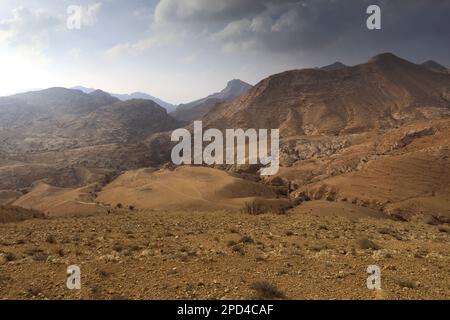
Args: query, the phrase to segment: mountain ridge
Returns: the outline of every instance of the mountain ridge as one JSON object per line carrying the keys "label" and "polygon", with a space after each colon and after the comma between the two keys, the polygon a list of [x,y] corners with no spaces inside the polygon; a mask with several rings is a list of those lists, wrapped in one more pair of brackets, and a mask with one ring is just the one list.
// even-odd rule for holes
{"label": "mountain ridge", "polygon": [[389,53],[384,53],[371,58],[367,63],[339,70],[329,71],[314,69],[292,70],[273,75],[261,81],[246,94],[231,102],[218,105],[202,118],[206,126],[223,129],[232,127],[253,128],[280,128],[283,136],[296,135],[337,134],[341,132],[354,132],[394,126],[413,119],[425,119],[440,114],[447,116],[450,105],[450,77],[444,74],[433,72]]}
{"label": "mountain ridge", "polygon": [[[176,106],[163,100],[143,92],[135,92],[128,94],[126,94],[108,93],[112,96],[122,101],[126,101],[136,99],[140,99],[151,100],[166,109],[169,113],[174,111],[176,110]],[[99,90],[97,89],[84,87],[82,86],[76,86],[71,88],[72,89],[79,90],[89,94],[94,91]]]}
{"label": "mountain ridge", "polygon": [[176,111],[171,114],[174,118],[185,123],[189,123],[195,120],[199,120],[213,108],[217,104],[230,101],[244,94],[253,87],[249,84],[239,79],[235,79],[228,82],[225,88],[220,91],[207,96],[207,97],[200,99],[194,101],[186,104],[181,104],[177,107]]}
{"label": "mountain ridge", "polygon": [[450,69],[438,63],[433,60],[429,60],[425,62],[420,65],[432,71],[444,73],[450,73]]}

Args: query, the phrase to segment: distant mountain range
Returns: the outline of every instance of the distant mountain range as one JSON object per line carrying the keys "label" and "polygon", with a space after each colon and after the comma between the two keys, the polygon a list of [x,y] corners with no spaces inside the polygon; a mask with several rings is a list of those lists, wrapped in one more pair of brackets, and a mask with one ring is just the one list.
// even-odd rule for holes
{"label": "distant mountain range", "polygon": [[420,65],[432,71],[444,73],[450,73],[450,69],[447,68],[436,62],[432,60],[429,60],[425,62]]}
{"label": "distant mountain range", "polygon": [[246,93],[253,86],[238,79],[233,80],[228,82],[226,87],[221,91],[217,93],[212,94],[206,97],[186,104],[182,104],[178,106],[175,112],[171,114],[174,118],[180,121],[188,123],[195,120],[199,120],[211,110],[215,106],[220,103],[228,102]]}
{"label": "distant mountain range", "polygon": [[[138,99],[151,100],[167,110],[167,112],[172,112],[176,110],[176,106],[160,99],[145,93],[141,92],[133,92],[135,93],[127,94],[122,94],[110,93],[110,95],[117,98],[122,101],[126,101],[134,99]],[[90,93],[96,90],[96,89],[84,87],[82,86],[78,86],[70,88],[72,89],[79,90],[89,94]]]}
{"label": "distant mountain range", "polygon": [[[146,93],[140,92],[136,92],[129,94],[124,94],[108,93],[112,96],[122,101],[128,101],[134,99],[138,99],[151,100],[167,110],[173,117],[180,121],[189,122],[195,119],[199,119],[218,103],[223,102],[227,102],[241,95],[251,88],[252,86],[240,80],[236,79],[230,81],[224,89],[218,93],[214,93],[206,97],[186,104],[174,105]],[[79,90],[88,94],[97,91],[97,89],[80,86],[75,86],[70,89]]]}
{"label": "distant mountain range", "polygon": [[324,71],[331,71],[338,70],[349,67],[340,62],[335,62],[335,63],[319,68]]}

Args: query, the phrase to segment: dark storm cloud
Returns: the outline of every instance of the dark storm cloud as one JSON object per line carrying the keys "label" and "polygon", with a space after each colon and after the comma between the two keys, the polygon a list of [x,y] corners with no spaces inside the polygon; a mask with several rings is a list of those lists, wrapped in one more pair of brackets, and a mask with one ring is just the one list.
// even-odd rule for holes
{"label": "dark storm cloud", "polygon": [[[185,29],[191,28],[196,31],[207,30],[213,39],[226,48],[232,50],[260,49],[277,52],[301,51],[305,53],[333,49],[341,51],[358,43],[362,51],[380,51],[392,49],[404,51],[409,48],[416,51],[417,58],[421,57],[420,52],[425,50],[419,46],[433,47],[441,52],[440,56],[448,55],[446,63],[450,63],[450,35],[450,1],[446,0],[364,0],[360,1],[342,0],[304,0],[300,1],[286,0],[278,1],[262,0],[163,0],[158,4],[155,14],[155,22],[181,26]],[[372,4],[378,4],[382,10],[382,31],[369,31],[366,27],[366,8]]]}

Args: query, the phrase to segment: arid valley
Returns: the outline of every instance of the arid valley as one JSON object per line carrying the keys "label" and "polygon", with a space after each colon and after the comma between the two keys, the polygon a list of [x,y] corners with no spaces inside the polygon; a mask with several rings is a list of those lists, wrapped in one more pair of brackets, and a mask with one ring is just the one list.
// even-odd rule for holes
{"label": "arid valley", "polygon": [[[415,64],[390,53],[383,53],[356,67],[336,64],[322,68],[293,70],[273,75],[252,86],[240,80],[230,81],[224,90],[199,100],[170,109],[148,99],[120,99],[104,91],[84,88],[53,88],[0,98],[0,299],[450,299],[450,73],[444,66],[436,70],[437,63]],[[170,160],[170,132],[178,128],[192,129],[192,120],[202,120],[207,128],[280,128],[280,169],[275,176],[260,176],[261,165],[175,166]],[[366,285],[367,267],[375,264],[381,268],[381,290],[369,290]],[[81,268],[81,290],[68,290],[66,286],[67,268],[72,264]]]}

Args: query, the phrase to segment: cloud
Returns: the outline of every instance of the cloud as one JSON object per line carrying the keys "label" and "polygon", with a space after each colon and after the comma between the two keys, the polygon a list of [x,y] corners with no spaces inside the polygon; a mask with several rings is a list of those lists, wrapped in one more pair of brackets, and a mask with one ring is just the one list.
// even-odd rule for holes
{"label": "cloud", "polygon": [[232,20],[241,18],[251,13],[256,13],[264,9],[265,5],[265,1],[257,0],[229,0],[225,1],[221,0],[161,0],[155,8],[155,23],[159,25],[182,23],[207,23],[226,22]]}
{"label": "cloud", "polygon": [[[365,25],[367,5],[374,4],[373,0],[354,1],[338,0],[233,0],[229,1],[215,0],[161,0],[155,10],[155,25],[160,26],[167,26],[172,29],[180,26],[185,30],[196,32],[206,29],[213,39],[225,46],[231,46],[249,48],[250,43],[257,49],[263,48],[271,51],[325,48],[346,38],[357,36],[357,40],[367,38],[367,31]],[[402,41],[405,36],[416,36],[421,34],[428,37],[445,36],[450,27],[450,19],[442,19],[442,12],[450,12],[450,1],[440,0],[427,1],[423,0],[407,1],[393,1],[379,0],[374,2],[381,5],[385,30],[382,35],[386,41]]]}
{"label": "cloud", "polygon": [[45,47],[49,31],[55,28],[62,27],[63,19],[52,15],[45,9],[32,9],[24,7],[19,7],[12,10],[12,17],[0,20],[0,44],[5,44],[32,47],[39,50]]}
{"label": "cloud", "polygon": [[280,4],[268,3],[263,10],[255,14],[251,14],[244,18],[230,22],[221,30],[211,35],[213,39],[222,44],[225,48],[232,46],[236,48],[265,50],[274,51],[307,50],[313,47],[329,45],[338,40],[341,35],[352,29],[362,29],[364,16],[358,13],[359,6],[347,1],[316,0],[314,1],[286,1]]}
{"label": "cloud", "polygon": [[[351,27],[346,21],[351,21],[360,6],[355,6],[354,2],[334,0],[226,0],[160,0],[156,6],[150,30],[150,35],[135,43],[121,43],[110,49],[109,53],[129,53],[140,54],[155,46],[185,41],[194,42],[198,41],[200,46],[204,40],[221,47],[226,51],[253,50],[284,51],[304,49],[311,45],[317,45],[332,42],[338,33]],[[358,28],[366,25],[363,23],[364,11],[360,11],[362,19],[356,19]],[[340,16],[342,21],[337,21],[336,16]]]}
{"label": "cloud", "polygon": [[[450,12],[450,0],[401,0],[397,1],[375,0],[350,1],[346,0],[165,0],[160,0],[156,5],[153,15],[149,16],[149,29],[139,40],[119,43],[108,50],[108,55],[117,56],[125,54],[132,55],[144,54],[152,48],[164,46],[177,46],[184,49],[191,48],[186,54],[190,54],[197,47],[219,48],[226,52],[240,52],[276,54],[280,53],[294,56],[300,53],[310,57],[325,56],[335,54],[335,58],[346,56],[354,58],[388,50],[406,53],[412,46],[417,49],[420,42],[420,55],[424,55],[428,47],[436,47],[438,51],[449,50],[448,31],[450,27],[450,19],[443,18],[443,12]],[[366,27],[367,7],[372,4],[378,4],[382,10],[382,31],[369,32]],[[353,50],[360,50],[358,54]]]}
{"label": "cloud", "polygon": [[128,42],[120,43],[106,50],[105,54],[109,58],[119,58],[123,56],[132,56],[136,57],[144,53],[151,48],[155,48],[164,46],[174,42],[180,35],[173,33],[167,33],[163,34],[156,34],[143,38],[136,42]]}
{"label": "cloud", "polygon": [[225,1],[221,0],[160,0],[156,6],[154,12],[149,23],[150,27],[147,34],[141,39],[135,42],[129,42],[119,43],[106,51],[106,54],[111,57],[117,57],[125,54],[135,56],[143,53],[152,48],[170,45],[179,45],[183,42],[208,41],[211,34],[223,27],[230,21],[234,19],[243,17],[250,12],[258,12],[264,8],[264,3],[259,0],[229,0]]}

